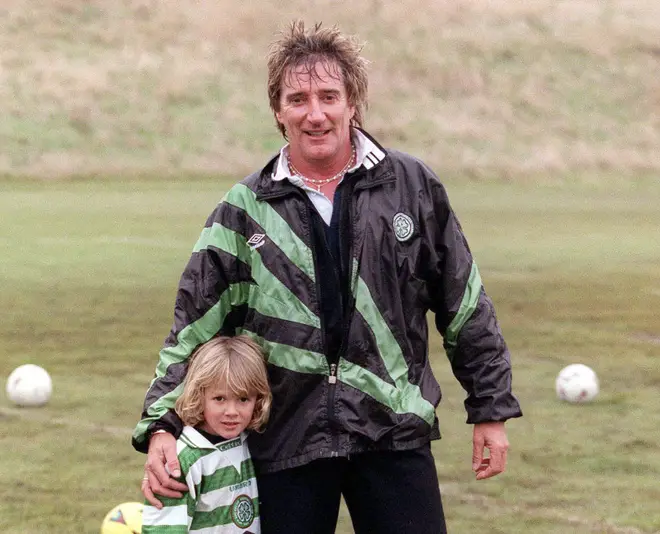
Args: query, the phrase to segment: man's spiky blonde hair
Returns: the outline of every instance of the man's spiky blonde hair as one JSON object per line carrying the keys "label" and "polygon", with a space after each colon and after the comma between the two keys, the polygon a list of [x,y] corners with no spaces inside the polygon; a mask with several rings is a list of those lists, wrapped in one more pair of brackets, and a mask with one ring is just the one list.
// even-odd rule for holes
{"label": "man's spiky blonde hair", "polygon": [[[283,85],[293,69],[303,67],[313,76],[319,77],[315,67],[318,61],[330,65],[335,64],[339,69],[346,92],[349,104],[356,109],[351,121],[351,125],[362,127],[364,123],[364,117],[368,104],[367,96],[368,90],[367,60],[361,56],[362,46],[354,37],[344,35],[337,27],[325,28],[318,22],[312,29],[306,30],[303,20],[296,20],[285,30],[280,33],[279,38],[271,43],[268,58],[268,77],[267,88],[270,107],[277,114],[280,110],[280,99]],[[286,138],[284,126],[277,121],[277,125],[281,133]]]}

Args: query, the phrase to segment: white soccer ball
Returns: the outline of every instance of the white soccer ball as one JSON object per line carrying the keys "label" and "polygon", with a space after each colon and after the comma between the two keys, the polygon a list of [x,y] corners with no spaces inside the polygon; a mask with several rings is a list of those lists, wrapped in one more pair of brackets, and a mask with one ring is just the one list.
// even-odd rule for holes
{"label": "white soccer ball", "polygon": [[571,364],[561,370],[557,377],[555,385],[556,393],[559,399],[573,403],[584,403],[593,400],[597,395],[599,391],[599,383],[596,373],[589,367],[583,364]]}
{"label": "white soccer ball", "polygon": [[6,389],[7,397],[15,404],[21,406],[41,406],[48,402],[51,396],[52,390],[52,383],[51,378],[47,371],[41,367],[33,364],[27,364],[17,367],[9,376],[6,383]]}

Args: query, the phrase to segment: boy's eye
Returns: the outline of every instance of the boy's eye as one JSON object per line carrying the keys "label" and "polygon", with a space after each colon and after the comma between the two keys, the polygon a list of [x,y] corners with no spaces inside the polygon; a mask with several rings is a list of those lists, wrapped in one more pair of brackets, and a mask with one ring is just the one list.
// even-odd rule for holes
{"label": "boy's eye", "polygon": [[245,403],[249,401],[249,397],[241,397],[240,400],[243,403]]}
{"label": "boy's eye", "polygon": [[213,399],[220,402],[225,400],[225,397],[223,396],[217,396]]}

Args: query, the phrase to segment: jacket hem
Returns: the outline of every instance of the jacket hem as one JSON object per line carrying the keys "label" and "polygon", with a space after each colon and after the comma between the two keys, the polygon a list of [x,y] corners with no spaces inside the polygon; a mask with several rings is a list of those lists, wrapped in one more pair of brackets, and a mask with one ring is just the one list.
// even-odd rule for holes
{"label": "jacket hem", "polygon": [[322,447],[318,449],[288,459],[268,461],[258,459],[253,456],[252,458],[257,474],[265,474],[303,466],[320,459],[339,458],[348,458],[354,455],[379,451],[402,451],[414,449],[422,446],[432,441],[440,439],[440,434],[436,431],[426,436],[413,440],[380,446],[376,445],[369,447],[354,447],[349,450],[334,451],[326,447]]}

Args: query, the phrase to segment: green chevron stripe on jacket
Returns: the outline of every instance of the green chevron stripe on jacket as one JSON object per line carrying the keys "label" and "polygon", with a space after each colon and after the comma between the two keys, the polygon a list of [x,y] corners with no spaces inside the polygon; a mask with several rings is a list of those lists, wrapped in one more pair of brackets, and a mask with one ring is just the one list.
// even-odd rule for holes
{"label": "green chevron stripe on jacket", "polygon": [[432,424],[435,416],[434,406],[422,396],[420,388],[408,381],[408,367],[400,347],[382,315],[378,309],[366,284],[362,278],[356,276],[354,289],[356,311],[360,313],[372,331],[377,344],[379,354],[395,386],[390,385],[372,372],[343,359],[340,360],[338,368],[338,379],[370,396],[399,414],[414,413],[429,424]]}
{"label": "green chevron stripe on jacket", "polygon": [[301,373],[329,375],[329,367],[326,356],[319,353],[269,341],[245,328],[237,329],[237,333],[245,334],[250,337],[263,348],[268,360],[269,364],[282,368]]}
{"label": "green chevron stripe on jacket", "polygon": [[257,202],[255,193],[243,184],[237,184],[228,192],[223,201],[233,205],[243,210],[266,231],[269,239],[288,257],[290,261],[304,272],[312,281],[316,280],[313,255],[311,250],[291,229],[288,223],[266,202]]}
{"label": "green chevron stripe on jacket", "polygon": [[475,262],[473,262],[470,273],[459,309],[446,330],[444,342],[447,356],[452,361],[457,344],[458,337],[462,328],[470,318],[474,312],[478,304],[482,286],[482,282],[478,268]]}
{"label": "green chevron stripe on jacket", "polygon": [[[194,252],[200,252],[212,246],[236,257],[251,267],[252,277],[259,287],[259,291],[251,292],[247,300],[248,305],[263,315],[296,322],[319,328],[321,319],[316,315],[288,288],[265,266],[259,252],[251,250],[245,237],[217,223],[213,225],[204,229],[200,238],[194,248]],[[284,233],[279,227],[273,230],[266,228],[268,238],[272,240],[271,234],[279,236]],[[293,235],[289,229],[288,235]]]}
{"label": "green chevron stripe on jacket", "polygon": [[184,384],[179,384],[176,388],[160,397],[147,408],[147,418],[143,417],[136,426],[132,438],[143,442],[149,425],[154,421],[162,417],[171,409],[173,409],[177,398],[183,393]]}
{"label": "green chevron stripe on jacket", "polygon": [[[198,345],[211,339],[218,332],[218,325],[222,325],[227,315],[233,307],[239,305],[247,300],[250,284],[244,282],[230,285],[227,290],[222,293],[218,302],[205,313],[201,318],[182,329],[177,336],[177,344],[173,346],[165,346],[160,352],[155,377],[151,383],[151,387],[155,381],[165,376],[169,366],[185,362]],[[175,401],[183,391],[183,385],[181,384],[172,391],[160,397],[147,408],[148,418],[143,418],[137,425],[133,435],[135,439],[142,441],[145,433],[150,423],[166,414],[168,410],[173,409]]]}
{"label": "green chevron stripe on jacket", "polygon": [[227,290],[222,293],[217,303],[213,306],[199,319],[183,328],[177,335],[177,345],[165,347],[160,351],[159,361],[156,370],[156,379],[165,376],[168,366],[185,361],[199,344],[209,340],[217,333],[219,325],[223,324],[227,315],[234,307],[247,302],[251,284],[244,282],[234,284],[230,284]]}

